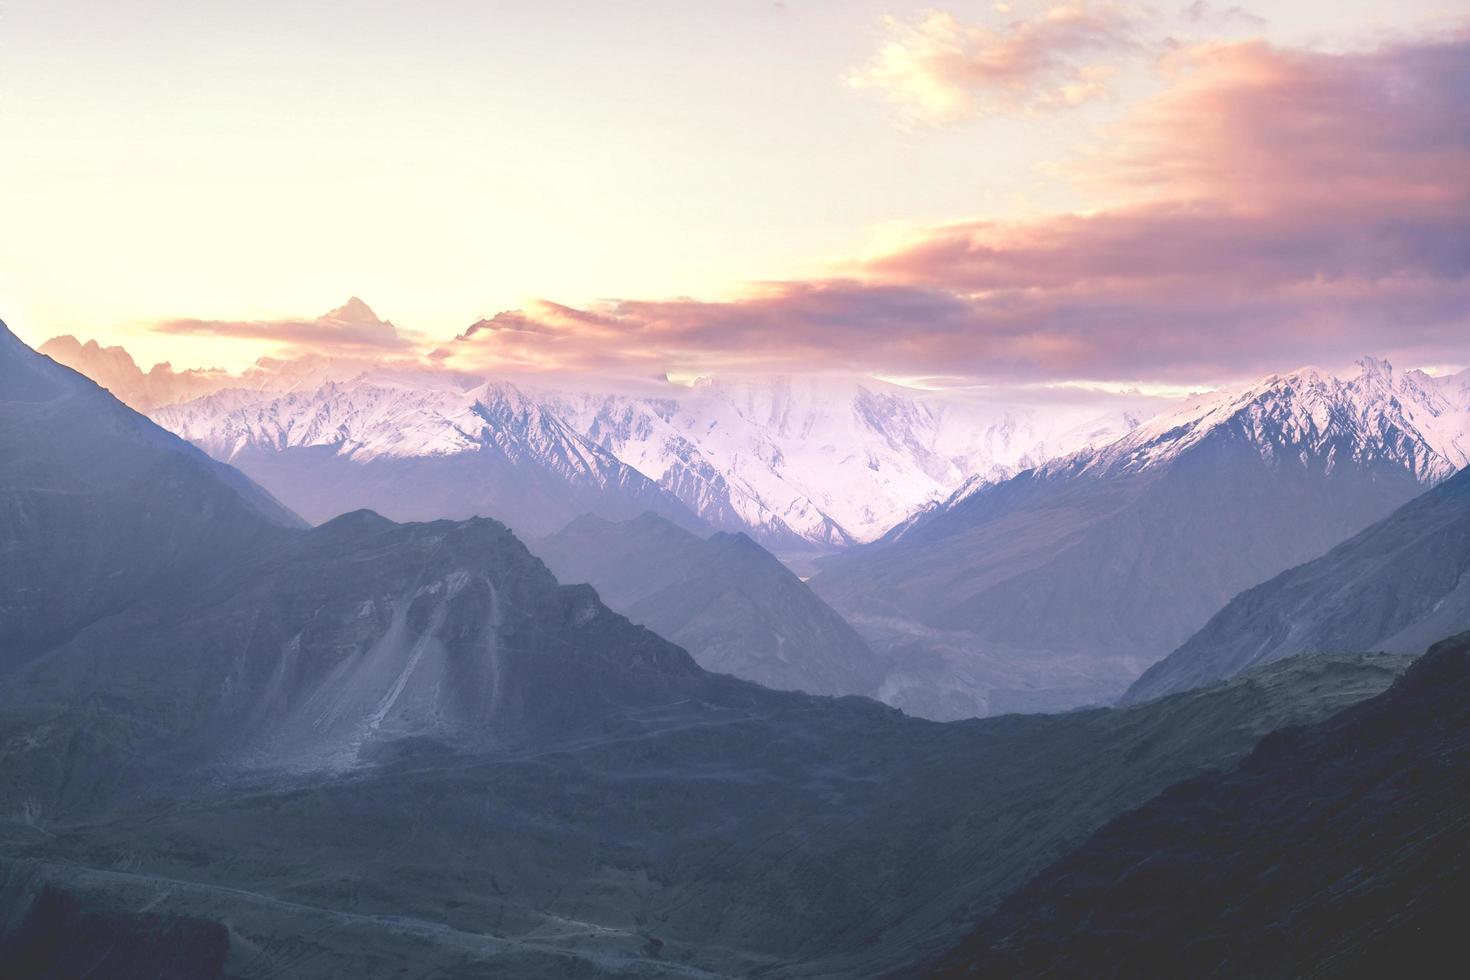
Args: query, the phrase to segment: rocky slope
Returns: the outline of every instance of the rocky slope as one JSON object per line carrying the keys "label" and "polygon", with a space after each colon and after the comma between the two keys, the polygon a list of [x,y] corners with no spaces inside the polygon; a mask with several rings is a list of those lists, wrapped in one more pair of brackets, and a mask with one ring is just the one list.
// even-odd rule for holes
{"label": "rocky slope", "polygon": [[1370,359],[1355,377],[1337,378],[1312,369],[1268,379],[1248,389],[1203,397],[1150,421],[1103,449],[1074,454],[971,493],[904,525],[884,541],[832,558],[810,584],[883,652],[914,661],[918,687],[949,683],[957,706],[990,711],[1031,691],[1030,706],[1054,709],[1117,697],[1146,668],[1176,648],[1240,591],[1323,553],[1455,472],[1465,462],[1470,403],[1457,391],[1418,372],[1401,373]]}
{"label": "rocky slope", "polygon": [[1461,945],[1461,911],[1470,897],[1470,833],[1463,806],[1470,792],[1470,634],[1434,646],[1387,692],[1316,725],[1271,734],[1234,770],[1185,782],[1115,820],[1010,898],[931,974],[935,976],[1152,977],[1453,976]]}
{"label": "rocky slope", "polygon": [[746,535],[721,532],[704,539],[652,514],[616,524],[591,516],[581,517],[556,534],[531,545],[563,583],[590,583],[610,607],[683,647],[707,670],[730,674],[774,688],[821,694],[873,694],[879,687],[886,668],[851,627],[778,560]]}
{"label": "rocky slope", "polygon": [[1470,629],[1470,472],[1465,470],[1315,560],[1289,570],[1237,596],[1176,651],[1150,669],[1125,693],[1125,704],[1195,687],[1234,674],[1251,666],[1309,652],[1360,649],[1406,652],[1422,649],[1435,638]]}
{"label": "rocky slope", "polygon": [[154,420],[253,477],[312,522],[364,507],[398,520],[462,519],[475,516],[496,517],[525,535],[544,535],[586,512],[612,519],[628,519],[650,509],[692,528],[703,525],[676,497],[583,436],[515,386],[420,372],[408,375],[367,375],[352,381],[267,396],[232,390],[154,412]]}

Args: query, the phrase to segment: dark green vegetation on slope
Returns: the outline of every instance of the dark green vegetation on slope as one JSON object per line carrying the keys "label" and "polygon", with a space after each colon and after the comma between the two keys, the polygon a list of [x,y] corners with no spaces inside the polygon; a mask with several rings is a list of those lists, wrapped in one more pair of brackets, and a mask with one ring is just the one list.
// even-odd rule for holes
{"label": "dark green vegetation on slope", "polygon": [[1315,725],[1269,735],[1235,770],[1186,781],[1112,823],[1010,898],[934,971],[936,976],[1117,977],[1458,976],[1462,970],[1463,916],[1470,892],[1470,633],[1437,644],[1387,692]]}
{"label": "dark green vegetation on slope", "polygon": [[[566,975],[859,975],[904,967],[957,941],[960,929],[1105,821],[1183,778],[1237,761],[1265,731],[1324,716],[1384,687],[1403,661],[1361,657],[1294,661],[1210,689],[1136,708],[934,725],[867,701],[776,692],[701,670],[683,650],[606,609],[588,587],[561,586],[503,525],[487,520],[398,525],[362,511],[313,529],[283,527],[248,484],[188,449],[0,333],[0,378],[42,378],[0,392],[5,419],[4,492],[22,504],[0,512],[4,602],[15,603],[34,582],[75,584],[78,597],[9,642],[0,661],[0,918],[8,941],[60,957],[55,930],[86,921],[74,939],[128,934],[146,959],[174,929],[200,939],[198,957],[182,967],[207,977],[214,923],[229,927],[224,971],[237,976]],[[173,495],[162,510],[137,472],[169,472]],[[103,447],[90,470],[71,463],[79,447]],[[32,519],[33,487],[45,489],[45,521]],[[124,423],[98,432],[87,421],[102,411]],[[28,580],[15,557],[36,563]]]}

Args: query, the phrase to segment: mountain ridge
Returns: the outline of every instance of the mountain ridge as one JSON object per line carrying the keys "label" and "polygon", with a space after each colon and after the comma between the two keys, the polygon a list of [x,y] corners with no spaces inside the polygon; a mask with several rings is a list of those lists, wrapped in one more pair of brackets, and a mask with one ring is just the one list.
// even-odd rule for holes
{"label": "mountain ridge", "polygon": [[858,634],[775,557],[744,532],[717,532],[704,539],[650,512],[617,524],[586,514],[555,534],[532,543],[532,550],[543,558],[562,582],[589,582],[609,606],[687,649],[705,669],[737,676],[774,688],[832,695],[875,695],[887,667],[867,646]]}
{"label": "mountain ridge", "polygon": [[1470,469],[1464,470],[1314,560],[1295,567],[1237,596],[1170,655],[1148,669],[1126,692],[1121,703],[1137,702],[1229,676],[1251,666],[1309,652],[1355,648],[1404,652],[1423,648],[1434,637],[1456,633],[1470,626],[1470,491]]}
{"label": "mountain ridge", "polygon": [[1115,699],[1147,668],[1179,646],[1238,593],[1332,548],[1456,471],[1470,443],[1470,398],[1418,372],[1396,373],[1385,363],[1365,358],[1357,375],[1342,380],[1312,369],[1269,377],[1257,385],[1198,397],[1143,424],[1106,446],[1061,457],[917,516],[883,541],[825,559],[810,585],[884,652],[916,662],[936,657],[945,667],[921,669],[956,679],[952,696],[981,710],[1020,680],[1025,688],[1051,690],[1044,711]]}
{"label": "mountain ridge", "polygon": [[[690,385],[571,377],[552,382],[532,376],[491,379],[490,384],[512,386],[583,438],[647,477],[713,529],[745,532],[783,556],[813,555],[876,538],[915,509],[951,494],[956,486],[983,473],[996,480],[1063,452],[1107,441],[1136,424],[1154,399],[1104,395],[1039,410],[1021,398],[926,391],[868,378],[751,375],[709,379]],[[260,358],[242,374],[174,372],[162,365],[144,376],[123,350],[57,337],[47,346],[71,366],[102,379],[118,396],[166,425],[219,449],[240,427],[239,415],[289,395],[305,398],[321,393],[321,412],[330,413],[345,387],[382,385],[391,373],[361,357]],[[322,331],[353,334],[363,329],[393,340],[397,330],[355,297],[314,321]],[[392,381],[400,390],[420,383],[426,392],[487,381],[405,363],[410,373]],[[426,409],[401,421],[430,441],[455,441],[455,422]],[[112,361],[126,358],[132,371],[119,372]],[[368,435],[349,431],[344,438],[372,441]],[[341,500],[338,511],[365,501]],[[437,440],[426,433],[440,426]]]}
{"label": "mountain ridge", "polygon": [[250,474],[288,500],[309,519],[320,521],[363,506],[400,520],[460,519],[475,516],[497,516],[530,536],[548,533],[588,509],[612,517],[630,517],[652,508],[689,527],[702,527],[700,520],[672,495],[588,440],[513,385],[435,375],[432,387],[411,378],[365,375],[351,382],[330,381],[315,389],[264,395],[227,391],[154,412],[155,420]]}

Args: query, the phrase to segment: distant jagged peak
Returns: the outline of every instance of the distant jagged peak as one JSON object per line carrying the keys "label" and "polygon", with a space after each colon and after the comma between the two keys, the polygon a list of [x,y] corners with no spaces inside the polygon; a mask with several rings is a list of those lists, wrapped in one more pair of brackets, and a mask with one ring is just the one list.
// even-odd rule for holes
{"label": "distant jagged peak", "polygon": [[1360,369],[1360,377],[1380,377],[1391,381],[1394,373],[1394,368],[1388,360],[1375,357],[1371,355],[1364,355],[1356,363]]}
{"label": "distant jagged peak", "polygon": [[[42,344],[38,351],[54,358],[52,351],[59,352],[80,352],[84,346],[78,338],[70,334],[65,334],[51,338]],[[87,342],[95,346],[95,342]]]}
{"label": "distant jagged peak", "polygon": [[374,326],[391,323],[383,320],[360,298],[354,295],[349,298],[346,303],[326,313],[318,319],[325,321],[333,321],[345,324]]}
{"label": "distant jagged peak", "polygon": [[156,363],[146,372],[141,370],[128,350],[120,345],[104,346],[94,339],[83,342],[73,335],[67,334],[51,338],[39,347],[38,352],[92,380],[135,410],[147,412],[162,406],[199,397],[231,384],[235,379],[229,373],[217,368],[206,368],[175,371],[168,361]]}
{"label": "distant jagged peak", "polygon": [[[105,346],[95,340],[82,341],[70,333],[52,338],[40,347],[40,352],[94,380],[136,410],[147,412],[205,397],[226,388],[270,392],[314,389],[328,382],[344,382],[372,372],[386,376],[398,362],[361,354],[331,355],[306,351],[285,358],[264,356],[240,373],[214,368],[175,369],[168,361],[160,362],[144,373],[125,346]],[[323,331],[373,339],[391,347],[400,340],[396,326],[380,318],[360,297],[352,296],[344,304],[315,319]],[[453,381],[445,382],[425,370],[418,383],[425,387],[435,383],[463,384],[460,376],[447,372],[438,372]]]}
{"label": "distant jagged peak", "polygon": [[67,359],[76,359],[91,366],[106,366],[116,370],[142,374],[131,355],[124,347],[116,345],[104,347],[93,338],[81,343],[75,336],[67,334],[52,338],[40,346],[39,352],[74,367]]}

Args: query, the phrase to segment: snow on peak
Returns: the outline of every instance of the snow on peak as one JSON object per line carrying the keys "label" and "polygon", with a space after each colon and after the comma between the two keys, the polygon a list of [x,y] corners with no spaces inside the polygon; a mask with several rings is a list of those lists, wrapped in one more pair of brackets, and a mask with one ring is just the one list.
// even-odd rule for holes
{"label": "snow on peak", "polygon": [[915,510],[946,497],[977,474],[992,480],[1065,451],[1112,440],[1133,422],[1121,413],[1099,419],[1096,407],[1045,411],[974,403],[940,393],[915,391],[873,379],[823,375],[718,377],[707,384],[644,398],[592,392],[551,391],[544,395],[579,430],[672,491],[714,527],[747,530],[776,548],[798,542],[840,545],[876,539]]}
{"label": "snow on peak", "polygon": [[226,461],[248,450],[278,451],[293,448],[330,447],[339,455],[358,460],[443,456],[475,451],[487,445],[522,440],[545,442],[552,425],[532,402],[510,384],[468,383],[461,375],[364,375],[348,381],[329,380],[314,388],[261,393],[232,389],[181,405],[165,407],[154,414],[157,421]]}
{"label": "snow on peak", "polygon": [[948,497],[969,479],[993,482],[1063,452],[1110,441],[1137,423],[1136,417],[1118,411],[1100,418],[1096,406],[1058,410],[986,405],[866,379],[819,376],[724,377],[699,386],[666,385],[632,394],[596,386],[526,387],[443,372],[366,372],[346,379],[328,365],[298,367],[299,377],[285,378],[286,365],[261,364],[255,389],[235,388],[155,411],[155,420],[227,461],[246,453],[319,446],[356,461],[450,455],[492,449],[514,459],[530,456],[565,471],[611,473],[610,467],[627,466],[658,483],[716,529],[745,532],[777,549],[839,546],[876,538],[916,509]]}
{"label": "snow on peak", "polygon": [[1376,358],[1366,354],[1357,363],[1360,369],[1360,377],[1380,377],[1391,380],[1393,375],[1393,367],[1387,360]]}
{"label": "snow on peak", "polygon": [[1326,456],[1329,468],[1345,452],[1359,461],[1380,460],[1403,465],[1425,484],[1436,483],[1470,462],[1470,397],[1458,397],[1420,372],[1396,373],[1389,362],[1367,356],[1358,362],[1359,374],[1345,379],[1309,366],[1285,375],[1273,375],[1249,387],[1198,397],[1139,426],[1126,437],[1083,460],[1070,461],[1088,471],[1143,470],[1171,461],[1212,435],[1223,431],[1252,445],[1264,455]]}

